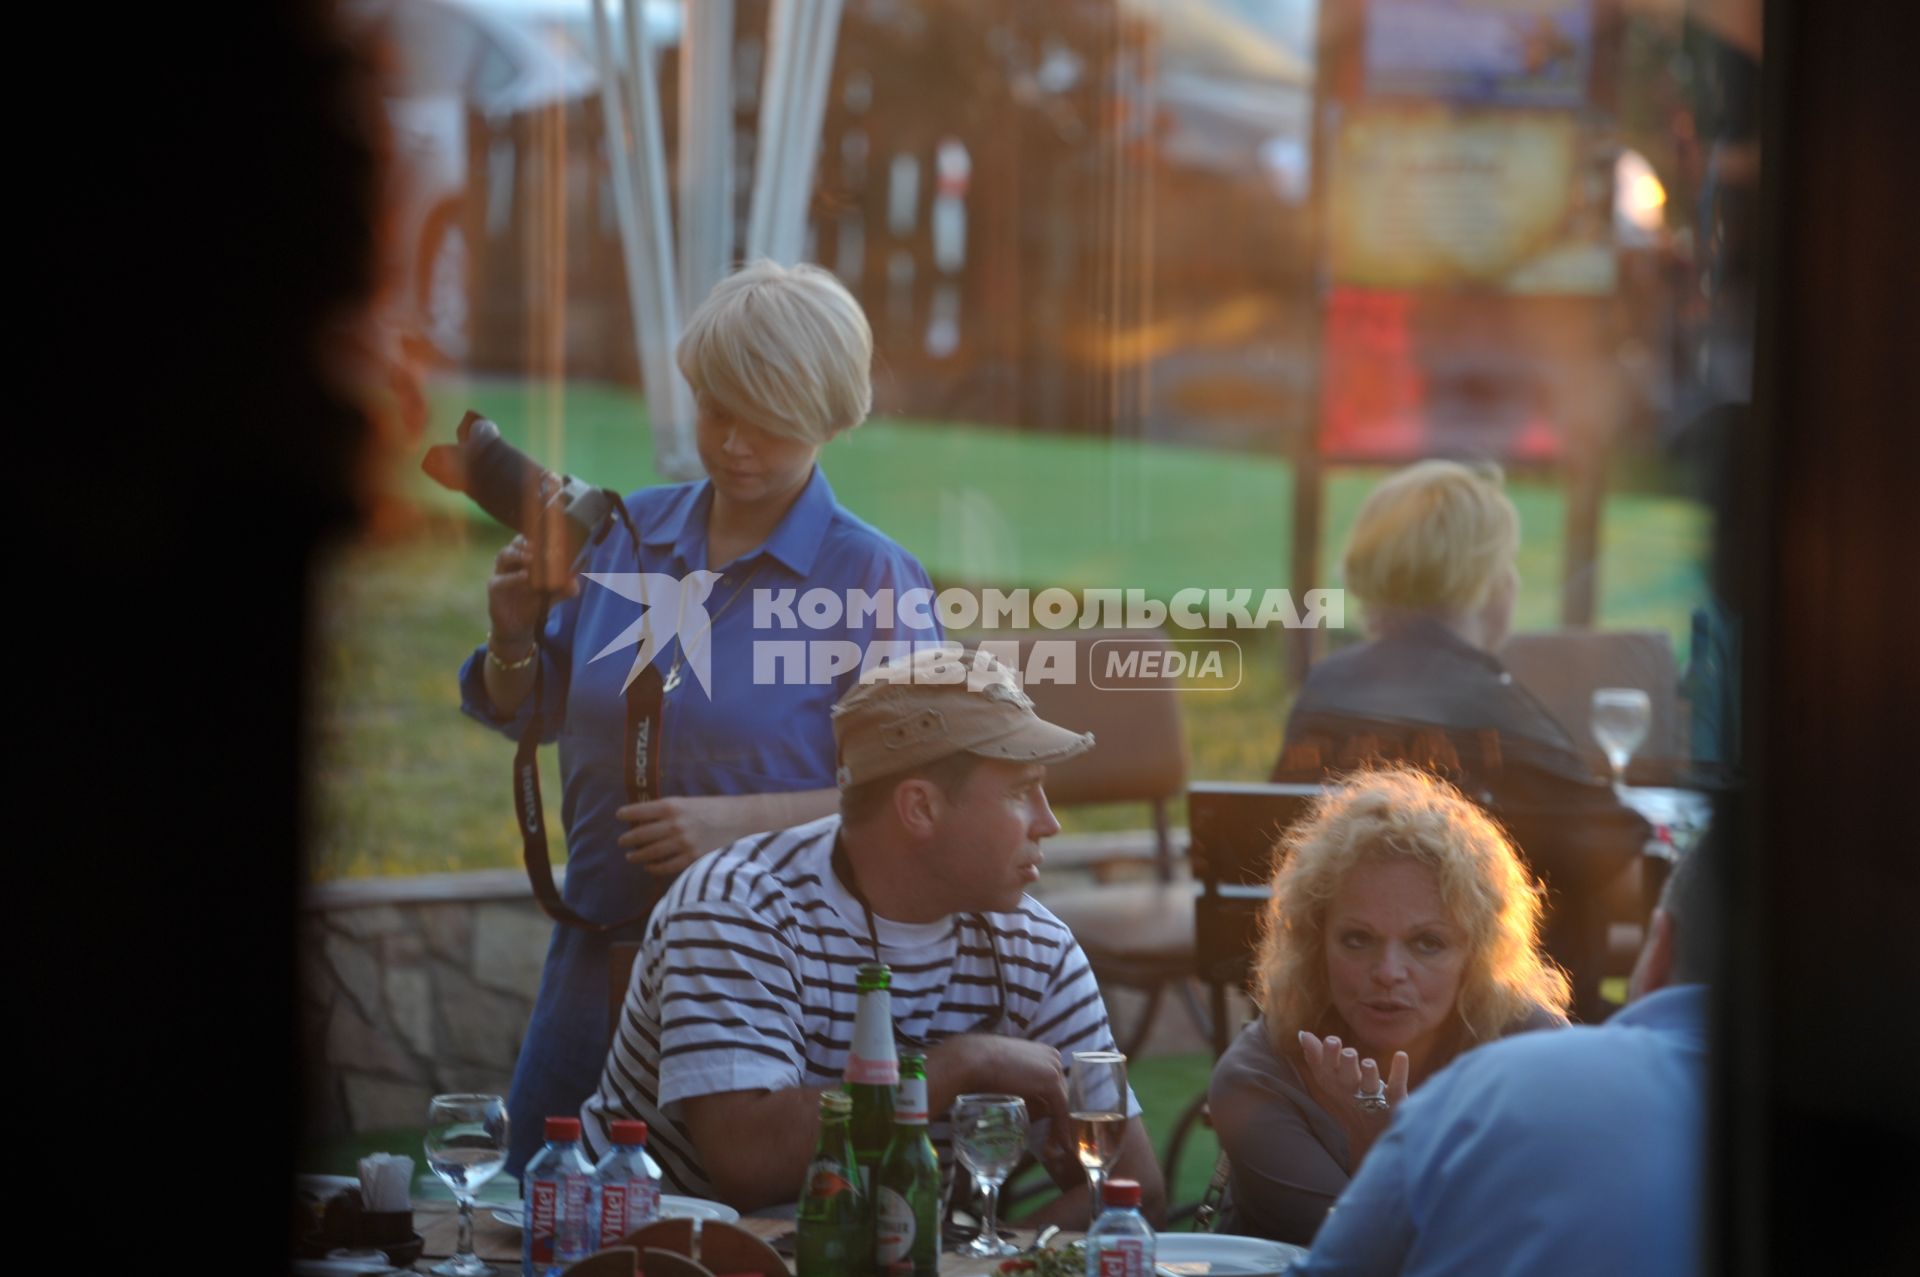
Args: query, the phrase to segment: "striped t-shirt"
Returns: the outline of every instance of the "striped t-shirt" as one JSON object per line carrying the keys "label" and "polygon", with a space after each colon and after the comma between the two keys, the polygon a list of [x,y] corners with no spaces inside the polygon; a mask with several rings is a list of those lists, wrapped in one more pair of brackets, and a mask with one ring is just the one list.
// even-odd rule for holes
{"label": "striped t-shirt", "polygon": [[[841,1081],[854,1029],[857,967],[873,959],[866,914],[831,869],[831,853],[841,824],[838,815],[735,843],[684,871],[654,914],[637,959],[600,1085],[581,1111],[585,1139],[595,1159],[606,1149],[611,1121],[638,1118],[649,1123],[649,1149],[664,1170],[663,1191],[710,1198],[714,1193],[689,1137],[679,1123],[680,1101],[713,1093],[828,1086]],[[892,970],[891,1001],[896,1027],[928,1043],[979,1029],[1000,1007],[995,950],[1006,984],[1006,1017],[996,1031],[1054,1045],[1068,1062],[1072,1051],[1113,1048],[1104,1005],[1086,959],[1065,925],[1030,897],[1015,912],[957,915],[925,925],[874,919],[883,959]],[[936,1113],[929,1132],[947,1162],[947,1122]]]}

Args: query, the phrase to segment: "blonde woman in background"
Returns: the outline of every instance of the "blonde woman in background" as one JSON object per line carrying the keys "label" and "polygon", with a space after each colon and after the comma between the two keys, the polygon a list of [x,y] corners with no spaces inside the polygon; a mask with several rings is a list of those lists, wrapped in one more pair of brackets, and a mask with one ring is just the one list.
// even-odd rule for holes
{"label": "blonde woman in background", "polygon": [[1509,840],[1483,810],[1445,783],[1412,768],[1394,767],[1359,775],[1329,791],[1282,840],[1255,965],[1255,994],[1260,1012],[1215,1067],[1209,1098],[1213,1119],[1232,1172],[1223,1230],[1306,1245],[1407,1092],[1473,1045],[1520,1031],[1564,1025],[1569,984],[1537,945],[1542,893]]}
{"label": "blonde woman in background", "polygon": [[1651,831],[1588,766],[1563,727],[1536,698],[1510,676],[1496,654],[1511,630],[1518,589],[1519,518],[1497,468],[1430,459],[1398,471],[1372,490],[1359,510],[1343,554],[1344,586],[1362,610],[1368,641],[1334,653],[1312,667],[1291,708],[1275,780],[1319,781],[1363,762],[1389,758],[1434,769],[1493,811],[1518,840],[1530,867],[1546,879],[1553,894],[1545,944],[1573,977],[1576,1009],[1583,1019],[1600,1019],[1608,1009],[1598,996],[1607,943],[1601,896],[1637,859]]}

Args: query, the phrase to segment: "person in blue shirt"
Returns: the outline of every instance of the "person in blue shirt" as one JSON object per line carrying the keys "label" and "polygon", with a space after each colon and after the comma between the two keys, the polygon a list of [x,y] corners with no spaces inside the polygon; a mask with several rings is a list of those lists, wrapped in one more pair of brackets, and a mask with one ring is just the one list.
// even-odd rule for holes
{"label": "person in blue shirt", "polygon": [[[518,536],[498,555],[488,587],[490,635],[459,672],[463,711],[515,740],[528,724],[537,672],[544,737],[559,743],[566,850],[565,902],[588,919],[606,923],[646,912],[674,875],[699,857],[749,834],[800,824],[837,808],[830,707],[861,673],[843,664],[850,649],[869,663],[901,654],[903,644],[941,639],[927,574],[912,554],[841,507],[815,461],[824,443],[861,423],[871,408],[871,332],[858,304],[826,270],[758,261],[724,280],[690,319],[676,354],[698,404],[697,443],[707,480],[638,491],[625,500],[638,545],[619,525],[587,552],[579,574],[548,597],[531,586],[527,542]],[[538,1149],[544,1117],[576,1114],[598,1080],[608,1047],[608,949],[613,942],[641,938],[640,924],[606,935],[557,925],[509,1094],[512,1143],[507,1170],[515,1175]],[[626,686],[639,653],[638,573],[711,584],[702,608],[673,608],[679,624],[651,656],[660,677],[660,797],[627,801]],[[814,659],[799,664],[773,659],[773,645],[800,642]],[[811,611],[793,604],[811,590],[839,606]]]}
{"label": "person in blue shirt", "polygon": [[1467,1052],[1408,1099],[1328,1217],[1307,1259],[1289,1271],[1302,1277],[1370,1277],[1375,1274],[1634,1274],[1638,1277],[1677,1277],[1699,1271],[1701,1256],[1709,987],[1718,951],[1711,866],[1705,841],[1670,876],[1633,975],[1628,1006],[1602,1025],[1508,1038]]}

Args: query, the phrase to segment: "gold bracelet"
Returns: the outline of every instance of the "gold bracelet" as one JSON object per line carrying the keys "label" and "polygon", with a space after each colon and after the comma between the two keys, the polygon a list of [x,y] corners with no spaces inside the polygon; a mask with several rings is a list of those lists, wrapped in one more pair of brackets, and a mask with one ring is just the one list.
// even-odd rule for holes
{"label": "gold bracelet", "polygon": [[525,668],[532,664],[539,652],[537,639],[533,640],[529,651],[524,657],[512,662],[505,661],[495,652],[493,635],[489,632],[486,643],[487,663],[501,673],[511,673]]}

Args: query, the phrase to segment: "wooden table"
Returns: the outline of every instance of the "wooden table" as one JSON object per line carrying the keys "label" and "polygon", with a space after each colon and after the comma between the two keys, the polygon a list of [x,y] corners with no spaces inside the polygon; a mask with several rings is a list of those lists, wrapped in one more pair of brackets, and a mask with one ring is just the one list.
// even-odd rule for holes
{"label": "wooden table", "polygon": [[[491,1204],[476,1204],[473,1214],[473,1242],[475,1253],[501,1270],[500,1277],[515,1277],[519,1270],[522,1251],[522,1231],[493,1219]],[[452,1202],[431,1201],[414,1203],[414,1227],[426,1243],[422,1257],[414,1267],[423,1273],[453,1252],[457,1239],[457,1208]],[[942,1277],[986,1277],[996,1269],[998,1261],[942,1255],[940,1268]],[[738,1226],[771,1243],[795,1229],[791,1219],[764,1219],[747,1216],[738,1220]],[[1005,1225],[1001,1231],[1018,1246],[1030,1244],[1035,1231]],[[1064,1234],[1063,1242],[1079,1239],[1079,1233]]]}

